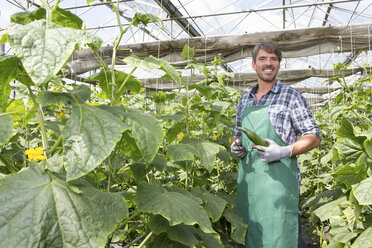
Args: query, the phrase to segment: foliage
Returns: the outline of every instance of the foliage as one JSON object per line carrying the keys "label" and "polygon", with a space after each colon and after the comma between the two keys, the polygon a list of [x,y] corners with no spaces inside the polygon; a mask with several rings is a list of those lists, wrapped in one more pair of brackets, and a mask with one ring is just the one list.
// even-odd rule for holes
{"label": "foliage", "polygon": [[[246,226],[234,212],[234,200],[231,196],[235,189],[236,161],[227,150],[232,133],[235,108],[239,95],[235,90],[224,85],[229,75],[217,73],[221,61],[216,59],[213,70],[203,64],[197,64],[193,58],[193,49],[185,46],[183,56],[187,53],[189,64],[187,68],[193,76],[197,70],[205,75],[205,80],[193,85],[182,77],[178,71],[165,60],[152,57],[141,60],[133,54],[123,60],[134,69],[128,74],[115,69],[115,55],[110,65],[104,63],[97,52],[102,43],[100,39],[82,29],[82,21],[70,12],[58,8],[58,1],[51,7],[43,1],[43,7],[31,13],[16,13],[11,20],[18,24],[1,33],[1,42],[8,42],[16,55],[0,57],[0,201],[0,237],[2,247],[26,246],[31,247],[103,247],[116,242],[124,245],[141,242],[140,247],[232,247],[234,242],[243,243]],[[101,64],[103,70],[88,78],[87,82],[96,82],[95,89],[87,83],[70,82],[66,78],[64,66],[76,49],[89,47]],[[131,75],[138,67],[150,70],[161,70],[181,88],[178,92],[143,92],[141,83]],[[131,25],[146,25],[150,22],[161,20],[155,16],[137,13],[129,26],[123,29],[119,22],[121,33],[113,45],[115,53],[123,35]],[[119,10],[110,1],[116,16]],[[17,79],[16,89],[9,83]]]}
{"label": "foliage", "polygon": [[339,82],[342,88],[327,104],[322,110],[317,113],[316,119],[322,131],[323,140],[321,147],[306,155],[301,157],[303,176],[303,186],[302,190],[303,202],[303,208],[311,213],[310,219],[320,237],[322,247],[369,247],[372,243],[370,232],[371,226],[372,182],[371,178],[372,160],[372,121],[372,90],[368,84],[372,78],[370,72],[366,68],[366,73],[353,83],[347,83],[342,73],[348,67],[340,63],[334,65],[334,69],[339,71],[341,76],[330,80]]}

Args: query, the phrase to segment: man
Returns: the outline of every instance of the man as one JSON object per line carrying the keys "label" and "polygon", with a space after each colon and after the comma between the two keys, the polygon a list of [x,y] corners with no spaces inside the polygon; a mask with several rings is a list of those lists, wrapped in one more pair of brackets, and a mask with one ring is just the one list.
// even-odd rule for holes
{"label": "man", "polygon": [[[263,248],[289,248],[306,247],[301,236],[299,220],[299,171],[296,156],[319,146],[321,141],[320,132],[306,101],[298,91],[276,79],[282,57],[281,50],[275,43],[269,41],[258,44],[252,51],[252,68],[256,71],[258,83],[251,91],[243,95],[237,106],[236,123],[230,152],[240,158],[240,162],[238,175],[237,202],[236,206],[238,215],[248,224],[245,246],[237,247]],[[254,145],[238,127],[244,127],[254,132],[267,143],[268,147]]]}

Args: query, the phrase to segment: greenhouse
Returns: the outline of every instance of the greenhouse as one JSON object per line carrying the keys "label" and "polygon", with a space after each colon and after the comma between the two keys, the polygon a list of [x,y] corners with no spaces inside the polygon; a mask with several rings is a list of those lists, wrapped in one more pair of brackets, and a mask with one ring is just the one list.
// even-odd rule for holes
{"label": "greenhouse", "polygon": [[338,247],[372,248],[372,1],[368,0],[280,0],[256,1],[230,0],[1,0],[0,8],[0,248],[20,247],[185,248],[251,247],[256,248]]}

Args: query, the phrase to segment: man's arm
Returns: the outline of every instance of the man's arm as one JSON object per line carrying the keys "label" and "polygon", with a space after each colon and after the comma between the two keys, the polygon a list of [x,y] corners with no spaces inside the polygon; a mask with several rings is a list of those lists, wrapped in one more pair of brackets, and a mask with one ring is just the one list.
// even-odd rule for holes
{"label": "man's arm", "polygon": [[321,142],[321,140],[314,134],[309,134],[304,136],[303,136],[294,143],[290,145],[292,152],[292,156],[299,155],[306,152],[311,150],[319,146]]}
{"label": "man's arm", "polygon": [[320,139],[316,135],[312,134],[307,134],[309,135],[305,135],[293,144],[285,146],[280,146],[273,141],[269,139],[263,139],[269,146],[267,147],[256,145],[251,146],[256,149],[261,158],[265,162],[269,162],[276,161],[281,159],[290,157],[304,153],[320,145]]}

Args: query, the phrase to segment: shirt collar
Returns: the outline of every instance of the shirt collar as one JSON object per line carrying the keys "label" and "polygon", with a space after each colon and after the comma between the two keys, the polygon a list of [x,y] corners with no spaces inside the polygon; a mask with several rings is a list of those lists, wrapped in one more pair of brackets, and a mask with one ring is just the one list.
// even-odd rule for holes
{"label": "shirt collar", "polygon": [[[282,85],[282,82],[279,80],[277,80],[275,84],[273,86],[270,91],[274,93],[275,94],[277,94],[279,92]],[[254,95],[256,92],[258,88],[258,84],[256,84],[251,90],[249,93],[249,95],[254,96]]]}

